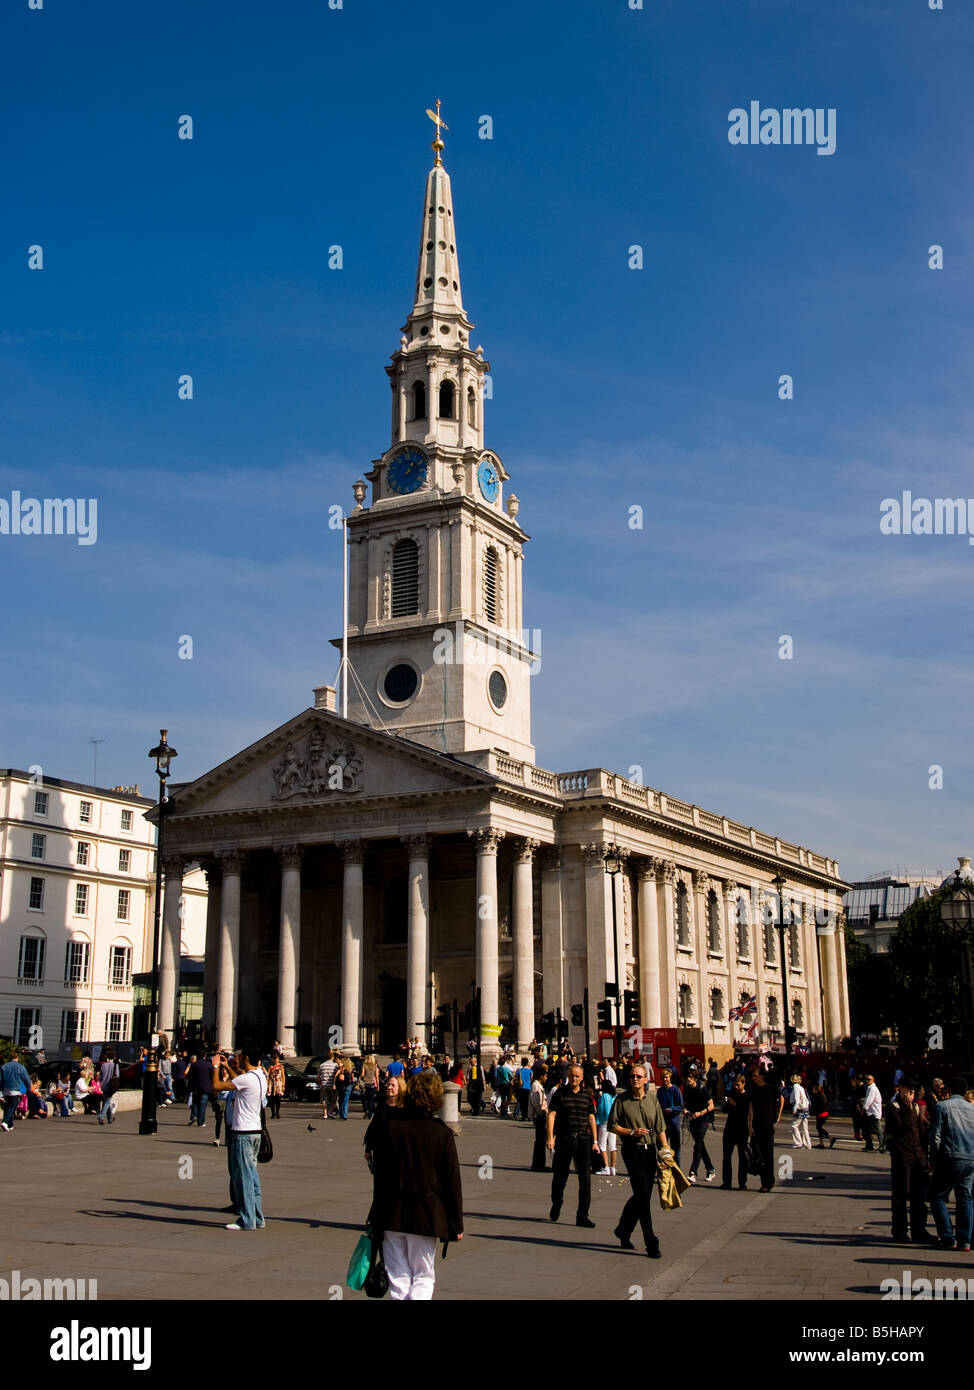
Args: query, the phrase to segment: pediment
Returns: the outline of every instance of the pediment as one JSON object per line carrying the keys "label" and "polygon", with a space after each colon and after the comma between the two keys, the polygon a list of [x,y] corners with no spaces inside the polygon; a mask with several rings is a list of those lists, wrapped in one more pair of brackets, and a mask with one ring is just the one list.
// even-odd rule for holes
{"label": "pediment", "polygon": [[193,782],[173,789],[172,807],[166,819],[257,809],[272,811],[310,805],[350,804],[390,795],[418,795],[494,785],[492,775],[396,736],[372,730],[324,710],[309,709]]}

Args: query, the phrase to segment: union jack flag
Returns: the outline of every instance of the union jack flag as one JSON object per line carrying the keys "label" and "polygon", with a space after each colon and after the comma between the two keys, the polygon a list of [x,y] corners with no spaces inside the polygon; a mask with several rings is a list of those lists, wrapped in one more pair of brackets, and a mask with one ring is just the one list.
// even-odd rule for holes
{"label": "union jack flag", "polygon": [[758,1026],[758,1020],[756,1017],[754,1021],[750,1026],[745,1033],[743,1041],[749,1041],[754,1033]]}
{"label": "union jack flag", "polygon": [[752,996],[740,1005],[730,1010],[728,1016],[731,1021],[746,1018],[749,1014],[757,1012],[757,1003],[756,996]]}

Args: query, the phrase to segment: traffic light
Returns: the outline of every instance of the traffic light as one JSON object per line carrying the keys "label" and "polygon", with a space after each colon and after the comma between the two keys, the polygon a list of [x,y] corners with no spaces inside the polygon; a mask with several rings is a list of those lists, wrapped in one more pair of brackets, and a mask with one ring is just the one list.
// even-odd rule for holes
{"label": "traffic light", "polygon": [[624,1017],[624,1023],[627,1027],[640,1025],[640,1012],[638,991],[626,990],[623,995]]}
{"label": "traffic light", "polygon": [[571,1004],[571,1020],[572,1026],[579,1027],[584,1027],[584,1013],[582,1004]]}
{"label": "traffic light", "polygon": [[791,1049],[797,1040],[797,1028],[793,1025],[789,1024],[785,1030],[785,1040],[786,1048]]}
{"label": "traffic light", "polygon": [[613,1026],[612,1021],[612,1004],[610,1000],[607,999],[598,1001],[597,1008],[597,1016],[599,1029],[609,1029]]}
{"label": "traffic light", "polygon": [[555,1033],[555,1017],[554,1010],[543,1015],[542,1022],[542,1034],[545,1039],[553,1038]]}
{"label": "traffic light", "polygon": [[447,1034],[451,1031],[452,1015],[452,1010],[450,1005],[442,1005],[437,1009],[436,1018],[434,1022],[434,1030],[442,1041],[440,1047],[445,1046],[445,1041]]}
{"label": "traffic light", "polygon": [[558,1041],[565,1041],[569,1036],[569,1023],[566,1017],[560,1017],[558,1023]]}

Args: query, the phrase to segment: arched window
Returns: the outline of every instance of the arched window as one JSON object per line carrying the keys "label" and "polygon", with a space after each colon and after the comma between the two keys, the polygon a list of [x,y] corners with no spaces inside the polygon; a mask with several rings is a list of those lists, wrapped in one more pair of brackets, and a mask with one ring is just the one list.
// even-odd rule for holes
{"label": "arched window", "polygon": [[769,995],[767,1001],[767,1025],[769,1029],[778,1029],[780,1026],[779,1006],[777,998],[773,995]]}
{"label": "arched window", "polygon": [[415,540],[403,539],[395,543],[392,554],[391,617],[414,615],[419,612],[418,546]]}
{"label": "arched window", "polygon": [[721,1023],[726,1022],[724,1008],[724,1000],[722,990],[718,987],[711,989],[711,1018],[713,1023]]}
{"label": "arched window", "polygon": [[798,1033],[802,1033],[805,1031],[804,1014],[804,1007],[800,998],[794,1001],[794,1018],[795,1028]]}
{"label": "arched window", "polygon": [[427,414],[426,395],[426,387],[424,382],[420,381],[416,381],[413,386],[413,410],[411,418],[419,420],[425,419]]}
{"label": "arched window", "polygon": [[484,606],[486,619],[493,623],[500,623],[500,587],[499,560],[497,552],[493,546],[489,546],[485,554],[484,577]]}
{"label": "arched window", "polygon": [[453,382],[449,380],[444,380],[439,387],[439,418],[454,419],[455,407],[455,388]]}
{"label": "arched window", "polygon": [[475,427],[477,422],[476,419],[476,395],[473,387],[469,386],[467,392],[467,418],[469,425]]}
{"label": "arched window", "polygon": [[708,892],[706,905],[707,915],[707,928],[708,952],[719,953],[721,949],[721,942],[719,908],[716,892],[712,889]]}
{"label": "arched window", "polygon": [[788,927],[789,957],[790,966],[796,969],[801,969],[801,963],[799,929],[796,923],[792,922]]}
{"label": "arched window", "polygon": [[737,901],[736,913],[737,923],[737,955],[739,960],[746,961],[750,959],[750,938],[748,905],[746,897],[740,896]]}
{"label": "arched window", "polygon": [[680,1025],[684,1026],[693,1019],[693,1007],[692,988],[688,983],[684,983],[679,986],[679,995],[678,1004]]}
{"label": "arched window", "polygon": [[776,951],[775,947],[776,939],[776,929],[766,919],[763,929],[764,953],[765,963],[769,965],[776,965]]}
{"label": "arched window", "polygon": [[685,884],[682,880],[677,884],[676,907],[677,945],[684,947],[690,947],[688,892]]}

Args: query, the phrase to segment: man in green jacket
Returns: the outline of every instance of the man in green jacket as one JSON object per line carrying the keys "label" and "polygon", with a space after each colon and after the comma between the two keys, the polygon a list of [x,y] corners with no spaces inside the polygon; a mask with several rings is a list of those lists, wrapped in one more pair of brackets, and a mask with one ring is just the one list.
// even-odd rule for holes
{"label": "man in green jacket", "polygon": [[661,1258],[661,1252],[653,1228],[650,1208],[651,1196],[657,1173],[657,1149],[666,1147],[665,1121],[656,1096],[647,1094],[648,1073],[644,1064],[638,1062],[632,1069],[630,1089],[616,1097],[608,1122],[608,1128],[622,1140],[622,1155],[631,1183],[632,1194],[626,1204],[614,1233],[624,1249],[634,1249],[631,1238],[638,1220],[646,1243],[646,1253],[651,1258]]}

